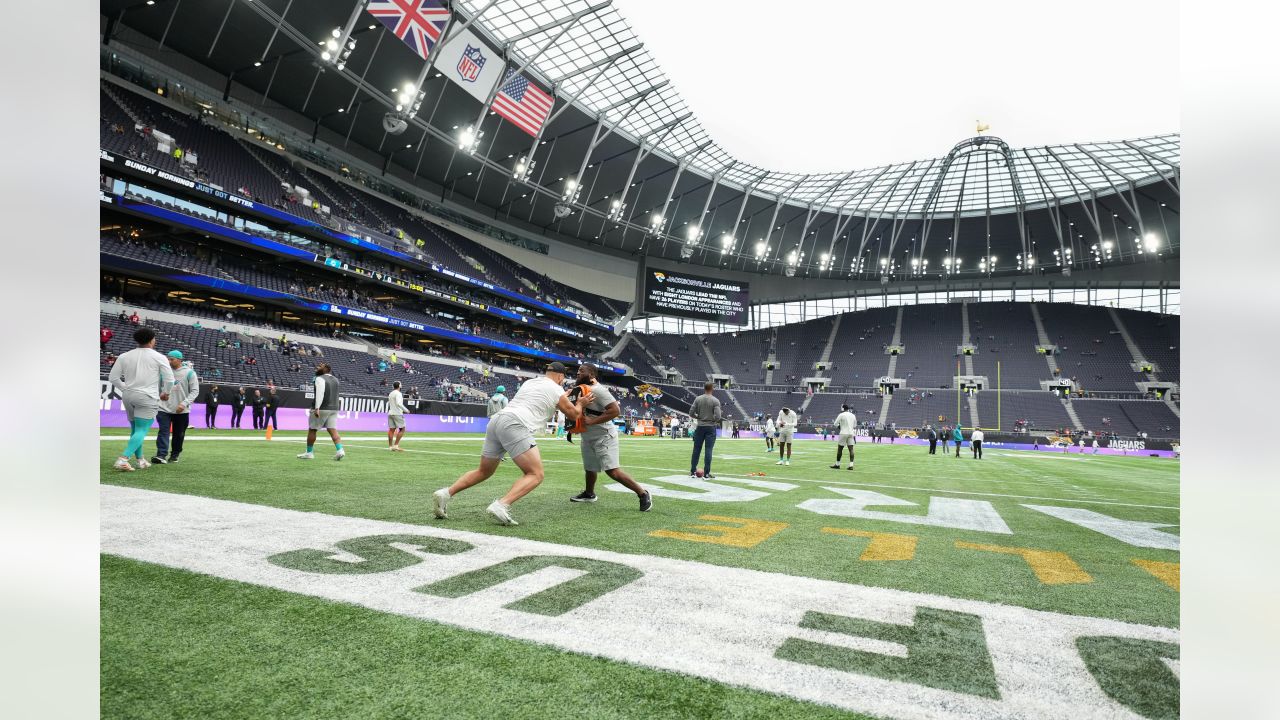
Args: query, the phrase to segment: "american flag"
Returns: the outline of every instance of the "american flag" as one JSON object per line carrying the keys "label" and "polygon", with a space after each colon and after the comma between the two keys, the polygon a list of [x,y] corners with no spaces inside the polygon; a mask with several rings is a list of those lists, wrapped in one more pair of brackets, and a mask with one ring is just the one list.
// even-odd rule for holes
{"label": "american flag", "polygon": [[495,98],[492,106],[493,110],[532,136],[536,136],[541,127],[546,120],[554,103],[554,98],[539,88],[524,77],[515,73],[513,68],[508,68],[505,83]]}
{"label": "american flag", "polygon": [[429,53],[439,39],[450,17],[450,11],[441,6],[436,0],[370,0],[366,8],[369,13],[391,30],[422,58],[426,59]]}

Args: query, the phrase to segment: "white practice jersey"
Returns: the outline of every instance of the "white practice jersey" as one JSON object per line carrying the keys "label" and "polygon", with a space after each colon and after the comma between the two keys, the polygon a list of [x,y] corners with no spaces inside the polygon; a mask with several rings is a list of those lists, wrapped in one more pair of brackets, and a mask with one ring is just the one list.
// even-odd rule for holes
{"label": "white practice jersey", "polygon": [[766,423],[765,428],[767,432],[771,433],[775,432],[775,427],[774,422],[772,418],[768,418]]}
{"label": "white practice jersey", "polygon": [[505,408],[496,413],[494,417],[506,414],[513,415],[532,432],[538,432],[556,414],[558,399],[566,393],[561,386],[546,376],[539,376],[531,379],[522,384]]}
{"label": "white practice jersey", "polygon": [[780,412],[777,418],[777,427],[779,431],[788,430],[794,431],[799,417],[794,413]]}
{"label": "white practice jersey", "polygon": [[857,421],[855,414],[849,411],[844,411],[835,418],[835,422],[838,428],[838,435],[853,435],[855,432]]}
{"label": "white practice jersey", "polygon": [[108,380],[121,395],[126,391],[138,392],[158,401],[160,393],[168,393],[174,384],[175,377],[166,357],[149,347],[139,347],[121,354],[111,368]]}
{"label": "white practice jersey", "polygon": [[400,390],[393,390],[388,396],[388,407],[387,414],[403,416],[406,411],[403,400],[403,396]]}

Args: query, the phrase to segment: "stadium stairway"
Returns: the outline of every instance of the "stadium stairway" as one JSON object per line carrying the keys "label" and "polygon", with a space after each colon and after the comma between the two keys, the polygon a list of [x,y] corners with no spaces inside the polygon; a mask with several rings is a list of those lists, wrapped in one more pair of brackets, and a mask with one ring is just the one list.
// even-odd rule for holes
{"label": "stadium stairway", "polygon": [[[971,345],[971,338],[969,312],[969,303],[966,301],[961,303],[963,333],[961,341],[963,345]],[[974,361],[972,355],[964,355],[965,374],[969,376],[975,375],[974,370]],[[976,407],[976,401],[972,401],[974,410],[972,415],[977,418]],[[974,426],[977,427],[975,418]]]}
{"label": "stadium stairway", "polygon": [[977,397],[976,393],[970,393],[966,396],[969,409],[970,419],[970,428],[981,428]]}
{"label": "stadium stairway", "polygon": [[1069,399],[1065,398],[1061,398],[1060,401],[1063,405],[1066,412],[1076,430],[1084,429],[1084,426]]}
{"label": "stadium stairway", "polygon": [[[775,367],[778,361],[776,352],[777,344],[777,331],[776,327],[771,330],[770,341],[770,346],[766,360]],[[766,371],[764,385],[773,385],[773,368]]]}
{"label": "stadium stairway", "polygon": [[[1121,337],[1125,344],[1135,363],[1146,360],[1145,355],[1133,340],[1121,318],[1114,308],[1108,306],[1107,311],[1119,332]],[[1144,374],[1148,382],[1159,382],[1156,372]]]}
{"label": "stadium stairway", "polygon": [[875,423],[871,423],[872,425],[881,424],[887,424],[885,422],[888,417],[891,402],[894,394],[886,392],[882,398],[880,410]]}
{"label": "stadium stairway", "polygon": [[[838,313],[835,318],[825,346],[818,360],[822,364],[829,364],[836,338],[839,332],[842,323],[843,315]],[[810,393],[799,407],[798,413],[802,415],[804,414],[815,395]],[[822,370],[814,369],[813,377],[826,377],[828,374],[826,370]]]}
{"label": "stadium stairway", "polygon": [[[1038,342],[1041,346],[1048,346],[1052,344],[1044,326],[1037,304],[1033,302],[1029,304],[1037,332]],[[1045,358],[1049,369],[1051,378],[1055,378],[1059,377],[1059,368],[1055,357],[1051,354],[1045,354]]]}

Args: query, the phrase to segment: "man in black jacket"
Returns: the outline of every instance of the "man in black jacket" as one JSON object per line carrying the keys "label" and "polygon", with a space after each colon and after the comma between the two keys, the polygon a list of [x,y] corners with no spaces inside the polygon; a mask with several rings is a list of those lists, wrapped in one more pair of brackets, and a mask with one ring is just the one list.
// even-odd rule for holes
{"label": "man in black jacket", "polygon": [[239,387],[237,394],[233,397],[232,404],[232,409],[231,428],[241,428],[241,419],[244,412],[247,401],[246,390],[244,387]]}
{"label": "man in black jacket", "polygon": [[220,401],[219,392],[219,386],[215,384],[211,386],[205,398],[205,417],[206,427],[212,429],[216,427],[216,415]]}
{"label": "man in black jacket", "polygon": [[281,401],[274,387],[269,390],[269,394],[266,401],[266,411],[263,426],[264,430],[270,424],[273,430],[279,430],[278,426],[277,411],[280,406]]}
{"label": "man in black jacket", "polygon": [[262,397],[260,390],[256,389],[254,395],[251,401],[253,429],[265,429],[264,414],[264,409],[266,405],[266,399]]}

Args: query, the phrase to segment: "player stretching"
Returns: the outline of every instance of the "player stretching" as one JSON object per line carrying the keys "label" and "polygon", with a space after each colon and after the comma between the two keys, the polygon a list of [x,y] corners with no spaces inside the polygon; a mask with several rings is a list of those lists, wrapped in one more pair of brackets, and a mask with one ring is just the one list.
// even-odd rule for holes
{"label": "player stretching", "polygon": [[315,458],[313,452],[318,430],[322,428],[327,430],[336,448],[334,460],[339,461],[345,457],[345,452],[341,443],[341,438],[336,427],[336,415],[340,408],[339,395],[340,383],[331,373],[331,368],[328,363],[322,362],[315,367],[315,399],[314,406],[308,417],[309,425],[305,452],[296,456],[300,459],[310,460]]}
{"label": "player stretching", "polygon": [[848,405],[842,405],[842,412],[834,419],[837,426],[837,454],[836,463],[829,467],[836,469],[840,468],[841,457],[844,447],[848,447],[849,456],[847,470],[853,470],[854,460],[854,451],[856,426],[857,422],[856,417],[850,410]]}
{"label": "player stretching", "polygon": [[580,399],[577,404],[570,403],[562,386],[567,368],[558,361],[548,364],[545,376],[530,379],[522,385],[507,406],[489,418],[478,469],[464,473],[453,485],[434,492],[434,513],[437,518],[447,518],[448,503],[454,495],[491,477],[503,456],[509,454],[522,473],[506,495],[490,504],[486,511],[504,525],[518,525],[510,513],[511,506],[541,483],[544,476],[543,464],[534,434],[546,425],[557,409],[573,420],[580,416],[587,399]]}
{"label": "player stretching", "polygon": [[798,417],[789,407],[783,407],[777,418],[777,429],[779,454],[780,458],[776,465],[790,465],[792,445],[792,440]]}
{"label": "player stretching", "polygon": [[773,418],[768,417],[764,429],[764,435],[766,443],[766,452],[772,452],[774,449],[774,437],[776,430]]}
{"label": "player stretching", "polygon": [[389,450],[395,452],[403,452],[400,442],[405,432],[406,425],[404,415],[406,410],[404,404],[400,381],[393,381],[393,389],[388,396],[388,436]]}
{"label": "player stretching", "polygon": [[618,432],[612,420],[620,414],[619,404],[608,389],[597,382],[598,374],[597,367],[584,363],[579,366],[576,383],[582,389],[581,398],[587,400],[574,431],[581,435],[580,449],[585,475],[585,491],[569,499],[574,502],[594,502],[598,499],[594,492],[598,473],[602,471],[612,479],[631,490],[639,497],[640,512],[648,511],[652,506],[652,496],[620,468]]}
{"label": "player stretching", "polygon": [[136,457],[138,469],[146,469],[151,465],[143,456],[142,449],[147,431],[158,413],[160,401],[167,401],[176,377],[166,358],[155,350],[155,331],[143,326],[132,335],[138,347],[120,355],[110,370],[109,381],[118,393],[130,424],[131,431],[124,452],[112,466],[119,471],[135,471],[129,457]]}

